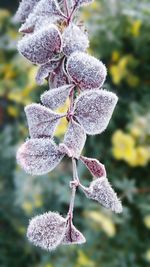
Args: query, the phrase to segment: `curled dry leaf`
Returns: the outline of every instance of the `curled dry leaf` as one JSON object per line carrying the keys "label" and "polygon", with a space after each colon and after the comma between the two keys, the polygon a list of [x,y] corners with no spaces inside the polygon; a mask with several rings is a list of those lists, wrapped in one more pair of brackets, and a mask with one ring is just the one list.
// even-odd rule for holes
{"label": "curled dry leaf", "polygon": [[76,228],[73,224],[72,222],[68,222],[67,225],[64,237],[61,243],[62,244],[66,245],[75,244],[82,244],[86,242],[86,240],[82,233],[78,230]]}
{"label": "curled dry leaf", "polygon": [[57,1],[55,0],[40,0],[36,6],[33,11],[28,17],[26,21],[21,27],[19,30],[21,32],[26,33],[33,32],[36,25],[37,23],[40,27],[39,21],[43,23],[42,20],[48,19],[50,18],[53,23],[57,18],[62,17],[62,13],[59,6]]}
{"label": "curled dry leaf", "polygon": [[47,63],[40,66],[37,73],[36,78],[36,80],[37,84],[41,85],[43,84],[45,79],[48,78],[49,74],[53,72],[55,68],[57,68],[59,64],[59,60],[57,61],[55,61],[51,60],[51,61]]}
{"label": "curled dry leaf", "polygon": [[99,134],[105,130],[107,126],[112,115],[114,109],[116,105],[118,98],[114,93],[106,91],[107,90],[100,90],[96,89],[94,90],[82,93],[77,99],[75,105],[75,109],[74,113],[76,118],[81,125],[82,125],[86,132],[86,133],[90,135]]}
{"label": "curled dry leaf", "polygon": [[80,51],[85,52],[89,45],[89,41],[87,36],[79,27],[74,24],[70,24],[65,30],[62,37],[63,41],[63,52],[66,56],[70,56],[73,52],[78,51]]}
{"label": "curled dry leaf", "polygon": [[71,55],[68,59],[66,68],[68,73],[71,78],[82,90],[98,88],[102,86],[105,80],[107,72],[106,69],[105,65],[100,61],[92,56],[82,52],[75,52],[71,54]]}
{"label": "curled dry leaf", "polygon": [[42,28],[34,33],[29,35],[24,36],[18,43],[18,50],[22,55],[33,63],[36,64],[44,64],[46,63],[55,56],[55,54],[61,51],[62,40],[61,39],[61,35],[57,27],[56,26],[52,24],[45,28]]}
{"label": "curled dry leaf", "polygon": [[85,156],[80,156],[80,159],[85,165],[89,170],[94,178],[105,177],[106,177],[106,173],[105,166],[96,159],[92,158],[84,157]]}
{"label": "curled dry leaf", "polygon": [[89,188],[81,186],[82,189],[88,198],[92,199],[99,202],[101,205],[117,213],[121,213],[122,211],[122,205],[116,194],[112,188],[106,177],[102,177],[92,181],[89,187]]}
{"label": "curled dry leaf", "polygon": [[60,153],[67,155],[68,157],[72,157],[72,152],[64,143],[60,143],[59,145],[59,149]]}
{"label": "curled dry leaf", "polygon": [[69,123],[69,126],[65,135],[64,139],[64,143],[68,148],[72,155],[72,157],[79,158],[82,150],[86,141],[86,134],[82,126],[81,126],[76,122],[72,119]]}
{"label": "curled dry leaf", "polygon": [[66,102],[67,97],[68,97],[70,92],[73,87],[73,85],[65,85],[63,86],[49,90],[45,92],[41,96],[41,100],[44,106],[45,105],[47,107],[51,108],[52,110],[56,109],[61,106]]}
{"label": "curled dry leaf", "polygon": [[29,174],[34,175],[40,175],[45,174],[53,170],[59,163],[62,159],[64,155],[59,150],[57,146],[51,139],[47,138],[42,138],[38,139],[31,139],[22,144],[17,153],[17,161],[20,166]]}
{"label": "curled dry leaf", "polygon": [[13,19],[14,22],[24,22],[28,16],[33,10],[35,6],[36,6],[39,1],[40,0],[22,0],[19,5],[19,7]]}
{"label": "curled dry leaf", "polygon": [[30,242],[34,243],[33,244],[42,248],[49,251],[56,249],[56,247],[60,244],[63,239],[66,227],[66,220],[61,216],[57,213],[53,212],[49,212],[35,217],[30,221],[27,231],[27,236]]}
{"label": "curled dry leaf", "polygon": [[60,115],[45,107],[39,104],[31,104],[27,106],[26,105],[25,111],[27,118],[29,128],[29,132],[32,139],[33,138],[52,137],[56,128],[60,121],[61,116]]}
{"label": "curled dry leaf", "polygon": [[54,71],[49,77],[49,84],[50,88],[57,88],[64,85],[68,84],[68,78],[64,70],[64,68],[65,60],[61,60],[58,66]]}

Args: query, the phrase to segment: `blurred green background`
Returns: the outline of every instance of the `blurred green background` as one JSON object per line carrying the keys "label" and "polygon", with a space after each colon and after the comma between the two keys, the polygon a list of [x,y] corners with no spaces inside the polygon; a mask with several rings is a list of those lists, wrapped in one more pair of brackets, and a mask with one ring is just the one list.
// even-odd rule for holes
{"label": "blurred green background", "polygon": [[[106,131],[101,135],[88,138],[84,151],[84,155],[97,158],[105,164],[109,179],[121,198],[125,209],[121,215],[115,215],[109,211],[100,207],[100,205],[85,198],[79,190],[75,204],[75,224],[87,238],[87,243],[82,246],[61,247],[52,253],[45,252],[29,244],[26,238],[26,229],[29,219],[37,214],[50,210],[58,211],[63,215],[67,213],[68,205],[70,196],[69,181],[71,177],[70,162],[66,159],[50,174],[40,177],[30,177],[16,165],[15,155],[17,148],[28,136],[27,124],[24,112],[24,106],[34,101],[38,102],[41,92],[47,89],[47,85],[38,87],[35,82],[35,76],[37,68],[29,63],[19,55],[16,49],[16,42],[19,37],[17,30],[19,26],[12,23],[11,19],[18,5],[17,0],[1,0],[0,5],[0,267],[116,267],[146,267],[150,266],[150,162],[150,1],[146,0],[106,0],[98,0],[88,7],[83,8],[80,15],[88,28],[91,42],[90,53],[99,58],[105,63],[108,69],[107,81],[104,87],[117,93],[119,97],[119,101],[110,124]],[[90,173],[80,164],[78,168],[81,180],[86,185],[91,180]],[[57,137],[61,139],[66,127],[66,121],[62,121],[61,127],[57,133]]]}

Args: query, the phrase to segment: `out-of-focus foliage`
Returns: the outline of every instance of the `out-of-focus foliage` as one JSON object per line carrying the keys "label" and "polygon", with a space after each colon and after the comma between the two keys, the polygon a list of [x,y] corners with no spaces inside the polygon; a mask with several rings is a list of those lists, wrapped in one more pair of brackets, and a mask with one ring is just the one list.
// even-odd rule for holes
{"label": "out-of-focus foliage", "polygon": [[[70,169],[70,163],[67,159],[54,171],[50,175],[38,177],[32,177],[26,174],[16,166],[15,154],[18,144],[28,137],[25,115],[23,109],[25,105],[34,101],[38,102],[40,93],[47,89],[47,85],[38,87],[35,82],[35,76],[36,68],[23,59],[16,51],[16,41],[19,37],[16,26],[11,23],[11,14],[6,10],[0,9],[0,145],[0,266],[5,267],[63,267],[67,266],[72,267],[150,267],[150,188],[149,184],[150,150],[150,81],[149,77],[150,63],[150,5],[149,1],[127,0],[100,0],[95,2],[91,6],[82,8],[82,18],[86,21],[91,37],[91,42],[90,52],[104,61],[108,69],[107,84],[103,87],[113,90],[119,95],[119,101],[110,124],[104,133],[95,137],[89,137],[84,151],[84,155],[97,158],[106,165],[108,176],[122,198],[124,210],[122,215],[115,215],[101,207],[96,203],[86,199],[81,192],[77,193],[75,208],[75,224],[87,238],[87,243],[82,246],[61,247],[53,253],[48,253],[34,247],[27,242],[25,234],[29,218],[35,215],[49,210],[62,212],[62,215],[66,214],[70,197],[69,182],[71,174]],[[87,185],[91,178],[81,163],[78,167],[81,180]],[[63,126],[57,134],[61,137],[66,126],[65,120]]]}

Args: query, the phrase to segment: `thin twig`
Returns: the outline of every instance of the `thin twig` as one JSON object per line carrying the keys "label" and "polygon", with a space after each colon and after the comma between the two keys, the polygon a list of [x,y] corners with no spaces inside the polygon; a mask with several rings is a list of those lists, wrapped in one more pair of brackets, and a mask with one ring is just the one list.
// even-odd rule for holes
{"label": "thin twig", "polygon": [[79,184],[79,179],[77,173],[76,159],[72,158],[72,162],[73,174],[73,180],[71,184],[72,191],[71,196],[69,208],[68,215],[71,220],[72,220],[73,216],[74,204],[75,200],[76,190]]}
{"label": "thin twig", "polygon": [[68,1],[66,0],[64,0],[64,3],[66,10],[67,17],[69,17],[69,12]]}

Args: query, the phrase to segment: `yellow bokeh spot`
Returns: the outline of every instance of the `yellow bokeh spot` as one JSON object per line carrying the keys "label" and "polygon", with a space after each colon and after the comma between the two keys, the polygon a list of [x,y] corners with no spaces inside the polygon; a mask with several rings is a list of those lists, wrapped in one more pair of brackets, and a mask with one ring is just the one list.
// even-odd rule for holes
{"label": "yellow bokeh spot", "polygon": [[76,267],[94,267],[94,262],[89,259],[88,257],[83,251],[79,250],[78,253],[77,263]]}
{"label": "yellow bokeh spot", "polygon": [[107,234],[107,236],[111,237],[115,236],[116,232],[116,228],[115,225],[111,219],[111,218],[100,212],[94,211],[90,211],[85,213],[85,216],[91,220],[95,223],[99,225],[103,231]]}
{"label": "yellow bokeh spot", "polygon": [[[68,120],[67,122],[66,117],[65,117],[63,118],[62,118],[55,132],[55,136],[60,137],[64,135],[67,129],[68,125]],[[70,103],[69,99],[67,99],[66,103],[61,107],[56,110],[56,112],[61,113],[66,113],[69,107],[69,103]]]}
{"label": "yellow bokeh spot", "polygon": [[31,103],[31,99],[29,98],[24,97],[23,93],[24,95],[23,91],[19,90],[15,89],[17,90],[11,91],[9,92],[7,96],[8,100],[15,101],[13,102],[19,103],[25,105],[29,104]]}
{"label": "yellow bokeh spot", "polygon": [[132,22],[131,29],[131,33],[134,37],[138,37],[140,34],[140,30],[142,25],[142,21],[140,20],[134,20],[136,21]]}
{"label": "yellow bokeh spot", "polygon": [[132,74],[128,74],[126,78],[127,82],[129,85],[129,86],[134,87],[138,86],[140,81],[140,79],[136,76]]}
{"label": "yellow bokeh spot", "polygon": [[150,228],[150,215],[146,215],[143,220],[145,225],[149,230]]}
{"label": "yellow bokeh spot", "polygon": [[11,105],[7,107],[7,111],[9,115],[13,117],[17,117],[19,114],[19,110],[16,108],[18,107],[12,106]]}
{"label": "yellow bokeh spot", "polygon": [[141,128],[134,126],[130,128],[130,133],[131,133],[133,137],[137,138],[141,136],[142,136],[143,133]]}
{"label": "yellow bokeh spot", "polygon": [[148,262],[150,262],[150,249],[148,249],[145,254],[145,257]]}
{"label": "yellow bokeh spot", "polygon": [[45,267],[54,267],[49,263],[45,265],[43,266]]}
{"label": "yellow bokeh spot", "polygon": [[113,62],[117,62],[120,58],[120,54],[119,51],[115,50],[112,52],[112,58],[111,58]]}
{"label": "yellow bokeh spot", "polygon": [[119,160],[122,159],[124,159],[128,161],[132,160],[135,156],[135,152],[134,145],[135,147],[135,142],[134,138],[130,135],[129,134],[125,134],[123,131],[119,130],[118,130],[113,134],[112,139],[113,147],[112,152],[115,158]]}
{"label": "yellow bokeh spot", "polygon": [[5,81],[10,80],[11,80],[16,77],[16,71],[15,71],[13,66],[10,64],[5,64],[2,70],[1,69],[1,73],[3,76],[3,80],[7,80]]}
{"label": "yellow bokeh spot", "polygon": [[43,201],[41,195],[35,195],[34,198],[34,206],[37,208],[41,207],[43,205]]}
{"label": "yellow bokeh spot", "polygon": [[23,235],[26,233],[26,228],[22,226],[21,226],[17,228],[19,233]]}
{"label": "yellow bokeh spot", "polygon": [[10,15],[9,11],[5,9],[0,8],[0,21],[3,21],[4,19],[9,17]]}
{"label": "yellow bokeh spot", "polygon": [[136,148],[136,166],[144,166],[148,163],[149,159],[149,152],[147,148],[143,146],[140,146]]}
{"label": "yellow bokeh spot", "polygon": [[33,208],[33,204],[32,203],[28,201],[24,201],[22,205],[23,210],[28,214],[30,215],[32,212]]}

